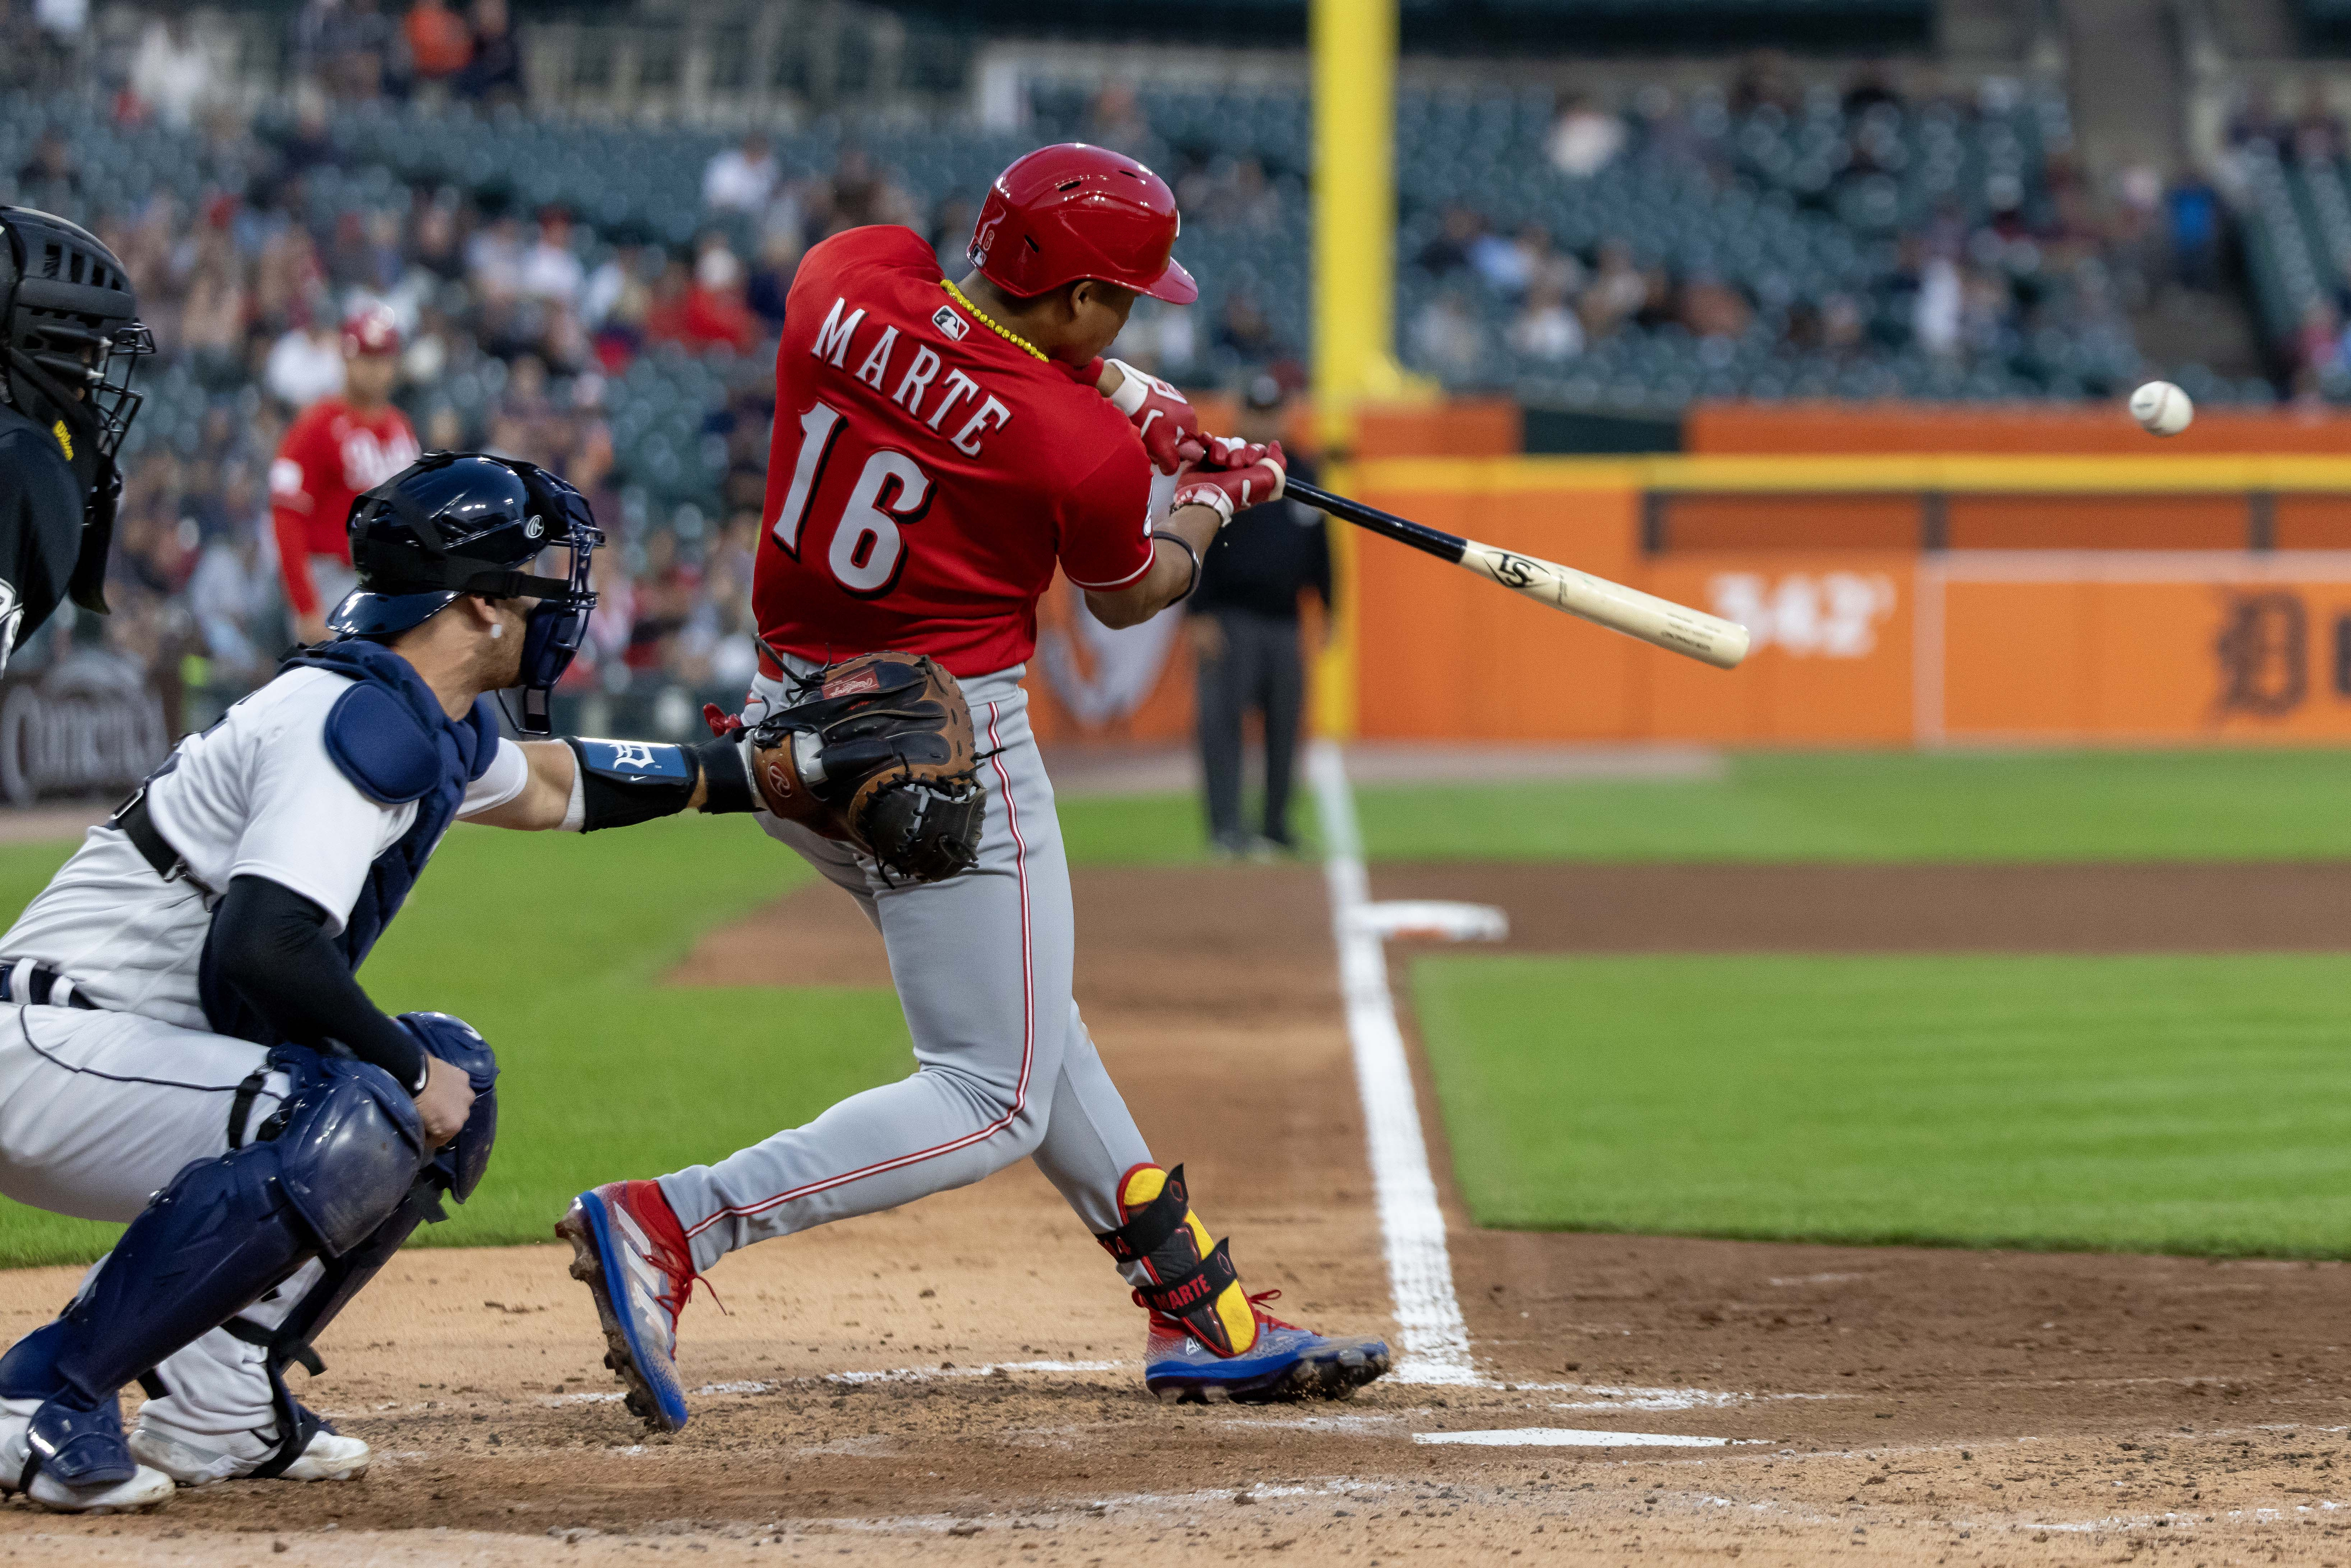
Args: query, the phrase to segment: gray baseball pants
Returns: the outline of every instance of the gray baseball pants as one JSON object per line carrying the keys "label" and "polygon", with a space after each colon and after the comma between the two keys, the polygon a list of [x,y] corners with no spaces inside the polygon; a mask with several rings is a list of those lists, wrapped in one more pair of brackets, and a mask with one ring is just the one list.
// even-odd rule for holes
{"label": "gray baseball pants", "polygon": [[[974,870],[941,883],[891,885],[853,849],[760,811],[759,824],[852,896],[883,935],[917,1063],[913,1075],[843,1100],[812,1121],[724,1158],[661,1177],[662,1188],[689,1238],[695,1266],[706,1269],[729,1250],[835,1219],[881,1210],[973,1182],[1022,1157],[1031,1157],[1093,1232],[1121,1224],[1115,1194],[1123,1174],[1153,1157],[1088,1034],[1071,995],[1075,931],[1068,870],[1050,786],[1030,732],[1019,666],[961,683],[975,719],[987,798],[978,862]],[[789,701],[782,684],[761,677],[753,686],[747,721]]]}

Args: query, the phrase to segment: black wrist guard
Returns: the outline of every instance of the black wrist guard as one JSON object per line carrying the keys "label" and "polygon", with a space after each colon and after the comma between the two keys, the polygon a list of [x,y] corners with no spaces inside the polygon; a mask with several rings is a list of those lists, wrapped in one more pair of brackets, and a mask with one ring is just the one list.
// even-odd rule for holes
{"label": "black wrist guard", "polygon": [[702,811],[712,814],[749,811],[761,804],[754,790],[740,737],[731,735],[714,738],[685,748],[688,756],[697,760],[707,787]]}

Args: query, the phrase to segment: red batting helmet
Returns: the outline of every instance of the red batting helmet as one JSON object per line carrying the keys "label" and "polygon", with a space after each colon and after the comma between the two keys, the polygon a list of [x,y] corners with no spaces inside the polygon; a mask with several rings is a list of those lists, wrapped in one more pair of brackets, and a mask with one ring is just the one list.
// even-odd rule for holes
{"label": "red batting helmet", "polygon": [[379,302],[363,306],[351,312],[343,321],[341,334],[343,352],[347,355],[371,355],[395,352],[401,348],[401,335],[396,315],[389,305]]}
{"label": "red batting helmet", "polygon": [[995,180],[977,220],[967,255],[982,275],[1014,297],[1029,298],[1082,278],[1104,280],[1175,304],[1190,304],[1199,296],[1192,277],[1170,254],[1181,225],[1172,192],[1161,177],[1129,157],[1081,142],[1046,147],[1015,161]]}

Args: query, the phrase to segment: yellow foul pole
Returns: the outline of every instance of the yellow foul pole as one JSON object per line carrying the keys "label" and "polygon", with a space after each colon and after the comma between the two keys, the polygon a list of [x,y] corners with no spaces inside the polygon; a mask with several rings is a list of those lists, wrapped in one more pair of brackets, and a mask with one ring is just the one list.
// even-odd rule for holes
{"label": "yellow foul pole", "polygon": [[1392,395],[1402,381],[1393,359],[1395,211],[1394,154],[1397,0],[1311,0],[1311,28],[1313,81],[1314,392],[1326,444],[1343,451],[1350,442],[1352,406],[1366,396]]}
{"label": "yellow foul pole", "polygon": [[[1322,444],[1334,460],[1353,451],[1355,405],[1368,397],[1395,396],[1405,385],[1394,358],[1395,86],[1398,28],[1397,0],[1311,0],[1313,125],[1313,392]],[[1336,738],[1357,731],[1355,566],[1360,540],[1352,528],[1330,525],[1334,572],[1333,626],[1314,674],[1313,732]]]}

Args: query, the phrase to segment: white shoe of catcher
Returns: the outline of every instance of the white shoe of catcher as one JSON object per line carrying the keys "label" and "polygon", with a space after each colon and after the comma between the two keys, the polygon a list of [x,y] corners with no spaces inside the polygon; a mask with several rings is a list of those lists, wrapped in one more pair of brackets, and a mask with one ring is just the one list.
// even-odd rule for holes
{"label": "white shoe of catcher", "polygon": [[[261,1433],[190,1436],[143,1419],[135,1426],[129,1437],[130,1448],[142,1466],[152,1467],[180,1485],[193,1488],[245,1478],[274,1457],[276,1440]],[[273,1479],[306,1482],[350,1480],[365,1473],[371,1460],[371,1450],[364,1441],[322,1428],[315,1433],[300,1456]]]}
{"label": "white shoe of catcher", "polygon": [[[57,1512],[102,1514],[150,1509],[170,1500],[175,1490],[172,1478],[141,1463],[128,1480],[81,1488],[68,1487],[44,1472],[37,1472],[26,1494],[36,1505]],[[6,1483],[0,1492],[13,1492],[30,1458],[27,1431],[30,1416],[39,1407],[37,1400],[0,1400],[0,1479]]]}

